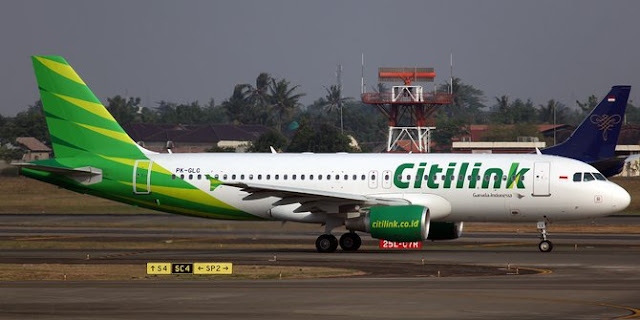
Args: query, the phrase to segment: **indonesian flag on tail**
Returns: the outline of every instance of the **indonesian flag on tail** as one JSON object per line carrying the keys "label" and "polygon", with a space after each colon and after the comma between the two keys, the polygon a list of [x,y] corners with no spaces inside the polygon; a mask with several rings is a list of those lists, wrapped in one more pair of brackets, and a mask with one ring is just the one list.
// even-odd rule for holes
{"label": "indonesian flag on tail", "polygon": [[607,97],[607,101],[610,102],[615,102],[616,100],[615,96],[614,95],[610,95]]}

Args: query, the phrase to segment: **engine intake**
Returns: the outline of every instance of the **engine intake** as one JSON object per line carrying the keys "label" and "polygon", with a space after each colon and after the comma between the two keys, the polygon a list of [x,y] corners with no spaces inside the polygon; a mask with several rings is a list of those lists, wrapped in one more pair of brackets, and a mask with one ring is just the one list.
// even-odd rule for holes
{"label": "engine intake", "polygon": [[373,238],[393,241],[404,242],[425,241],[429,233],[430,221],[429,210],[427,207],[415,205],[410,205],[406,206],[382,206],[369,208],[368,212],[358,218],[348,219],[345,222],[346,228],[352,231],[360,231],[370,233]]}

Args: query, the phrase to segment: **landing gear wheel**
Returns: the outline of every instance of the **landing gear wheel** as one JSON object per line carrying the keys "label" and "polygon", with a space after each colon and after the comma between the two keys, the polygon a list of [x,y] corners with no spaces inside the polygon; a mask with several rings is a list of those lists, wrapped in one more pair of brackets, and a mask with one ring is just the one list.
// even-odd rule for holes
{"label": "landing gear wheel", "polygon": [[319,236],[316,241],[316,247],[318,252],[323,253],[329,253],[333,252],[337,249],[338,245],[338,241],[335,236],[328,234],[322,234],[324,235]]}
{"label": "landing gear wheel", "polygon": [[540,233],[540,237],[541,241],[538,246],[540,251],[543,252],[551,252],[553,248],[553,245],[551,241],[547,240],[548,234],[546,229],[547,227],[547,223],[548,221],[546,216],[544,216],[545,220],[537,222],[537,228]]}
{"label": "landing gear wheel", "polygon": [[552,241],[544,240],[540,242],[538,246],[540,251],[543,252],[548,252],[552,251],[553,247]]}
{"label": "landing gear wheel", "polygon": [[354,232],[350,232],[342,235],[339,242],[341,248],[345,251],[354,251],[358,250],[361,245],[362,242],[360,237]]}

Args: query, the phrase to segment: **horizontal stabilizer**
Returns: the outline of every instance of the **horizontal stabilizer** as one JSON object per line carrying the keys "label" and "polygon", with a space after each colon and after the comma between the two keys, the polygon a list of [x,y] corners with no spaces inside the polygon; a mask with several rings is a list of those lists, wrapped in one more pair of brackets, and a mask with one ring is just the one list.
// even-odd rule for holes
{"label": "horizontal stabilizer", "polygon": [[102,181],[102,170],[97,168],[92,167],[70,168],[43,165],[31,163],[12,163],[12,165],[22,168],[57,174],[61,175],[66,176],[86,185],[97,183]]}

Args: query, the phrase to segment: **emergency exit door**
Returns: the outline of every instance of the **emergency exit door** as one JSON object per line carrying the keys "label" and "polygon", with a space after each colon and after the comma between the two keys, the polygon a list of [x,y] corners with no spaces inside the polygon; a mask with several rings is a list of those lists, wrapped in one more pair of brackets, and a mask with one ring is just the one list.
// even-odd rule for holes
{"label": "emergency exit door", "polygon": [[533,187],[533,196],[550,196],[550,162],[536,162],[534,164]]}

